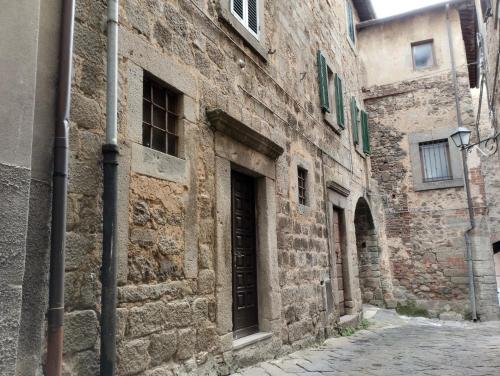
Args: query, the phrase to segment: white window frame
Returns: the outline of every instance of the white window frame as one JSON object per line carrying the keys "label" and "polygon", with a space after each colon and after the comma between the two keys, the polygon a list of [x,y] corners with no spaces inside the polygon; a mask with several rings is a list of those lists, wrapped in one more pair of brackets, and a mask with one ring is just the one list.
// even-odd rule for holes
{"label": "white window frame", "polygon": [[260,41],[260,16],[259,12],[260,6],[260,0],[256,0],[256,4],[257,10],[256,14],[257,22],[257,34],[249,27],[248,20],[248,0],[242,0],[243,4],[243,19],[234,11],[234,0],[230,0],[230,9],[231,13],[245,28],[249,32],[258,40]]}
{"label": "white window frame", "polygon": [[[425,40],[411,43],[411,50],[413,66],[413,70],[415,71],[419,71],[432,69],[436,67],[437,66],[435,50],[434,41],[434,39],[427,39],[429,40]],[[415,59],[415,47],[421,46],[424,45],[430,45],[431,50],[432,64],[428,66],[421,67],[417,67],[417,65]]]}

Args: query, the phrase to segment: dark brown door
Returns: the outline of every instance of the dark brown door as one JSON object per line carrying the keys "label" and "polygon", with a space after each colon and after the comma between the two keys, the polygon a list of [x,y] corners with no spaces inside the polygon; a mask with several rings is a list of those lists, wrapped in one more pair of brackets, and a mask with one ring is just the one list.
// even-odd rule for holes
{"label": "dark brown door", "polygon": [[333,226],[334,248],[335,255],[336,261],[337,283],[338,288],[337,295],[340,316],[345,315],[345,302],[344,279],[343,250],[343,242],[342,225],[341,221],[342,219],[340,210],[333,208],[333,218],[332,222]]}
{"label": "dark brown door", "polygon": [[232,171],[232,241],[233,275],[233,330],[235,338],[240,338],[258,331],[257,283],[256,256],[255,206],[254,179],[248,176]]}

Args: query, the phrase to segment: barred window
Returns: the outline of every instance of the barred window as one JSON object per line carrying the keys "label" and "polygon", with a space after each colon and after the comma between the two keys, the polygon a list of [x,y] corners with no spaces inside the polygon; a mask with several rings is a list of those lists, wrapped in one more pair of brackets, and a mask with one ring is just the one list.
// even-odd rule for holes
{"label": "barred window", "polygon": [[427,142],[419,143],[419,147],[421,160],[423,180],[425,182],[432,182],[452,179],[449,151],[449,144],[447,139],[438,140]]}
{"label": "barred window", "polygon": [[179,95],[169,90],[150,78],[144,76],[143,95],[143,145],[158,151],[169,154],[174,156],[178,156],[178,121],[179,117],[178,112]]}
{"label": "barred window", "polygon": [[308,204],[307,203],[307,193],[306,189],[307,185],[306,186],[307,178],[307,170],[303,168],[299,167],[298,168],[298,196],[299,204],[304,205]]}

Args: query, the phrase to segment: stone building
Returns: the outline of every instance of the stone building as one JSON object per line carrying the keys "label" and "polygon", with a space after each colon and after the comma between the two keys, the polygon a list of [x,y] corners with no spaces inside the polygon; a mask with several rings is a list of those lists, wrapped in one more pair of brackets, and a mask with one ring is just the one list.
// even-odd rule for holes
{"label": "stone building", "polygon": [[[119,375],[220,374],[321,341],[343,325],[353,325],[360,320],[362,303],[393,307],[414,298],[437,313],[448,310],[466,313],[468,291],[463,236],[467,220],[460,159],[449,145],[451,180],[444,183],[415,183],[412,165],[419,143],[446,139],[456,123],[444,7],[436,7],[395,19],[376,20],[369,0],[318,1],[122,0],[120,9],[119,44],[119,159],[117,352]],[[5,261],[0,264],[1,295],[9,298],[9,310],[1,313],[0,374],[41,375],[44,362],[51,188],[50,184],[61,0],[47,0],[42,8],[22,0],[1,9],[2,49],[17,52],[0,60],[0,72],[8,79],[1,89],[2,98],[16,98],[0,103],[1,120],[12,125],[0,142],[0,186],[5,198],[1,203],[3,233],[0,239]],[[79,0],[76,9],[66,244],[64,366],[65,375],[93,375],[98,373],[100,330],[100,275],[102,244],[102,145],[105,137],[106,37],[103,25],[105,1]],[[464,42],[475,36],[463,23],[475,9],[456,1],[450,10],[464,124],[474,126],[470,87],[476,79],[466,64],[474,59]],[[475,210],[481,225],[474,238],[478,250],[487,237],[488,254],[477,282],[482,320],[494,315],[487,279],[493,275],[485,191],[480,158],[470,158]],[[434,40],[434,65],[414,72],[411,43]],[[19,35],[13,24],[25,7],[30,9],[28,26]],[[13,112],[16,100],[25,103],[22,114]],[[380,50],[395,63],[382,65]]]}
{"label": "stone building", "polygon": [[[482,96],[481,107],[476,108],[482,112],[479,121],[480,133],[483,140],[495,135],[498,143],[499,124],[498,109],[500,105],[500,98],[498,85],[499,53],[500,34],[499,27],[499,1],[476,1],[478,31],[480,39],[479,52],[481,76],[477,85],[482,89]],[[486,191],[486,198],[489,211],[488,217],[491,233],[490,241],[495,257],[497,284],[500,288],[500,202],[497,192],[500,185],[500,175],[498,171],[500,163],[500,154],[490,155],[499,146],[492,140],[487,143],[480,145],[487,155],[482,155],[482,170],[485,181]],[[481,94],[480,88],[478,95],[478,102]]]}
{"label": "stone building", "polygon": [[[458,1],[452,3],[449,10],[445,3],[390,18],[365,22],[360,25],[359,39],[361,55],[365,63],[365,103],[372,118],[372,172],[385,198],[386,235],[391,258],[395,299],[401,304],[414,301],[428,309],[431,315],[450,310],[466,315],[470,311],[469,296],[469,278],[467,269],[465,233],[470,224],[464,180],[462,154],[449,138],[460,122],[464,127],[475,128],[475,114],[470,89],[477,86],[477,78],[474,5],[470,2]],[[498,317],[498,307],[492,255],[489,243],[488,209],[480,158],[474,153],[467,158],[476,226],[472,234],[477,313],[482,319]],[[455,88],[453,77],[453,64],[456,68],[457,83]],[[390,69],[386,69],[387,61],[393,61]],[[459,107],[457,112],[456,91],[459,98]],[[377,59],[382,54],[386,59]]]}

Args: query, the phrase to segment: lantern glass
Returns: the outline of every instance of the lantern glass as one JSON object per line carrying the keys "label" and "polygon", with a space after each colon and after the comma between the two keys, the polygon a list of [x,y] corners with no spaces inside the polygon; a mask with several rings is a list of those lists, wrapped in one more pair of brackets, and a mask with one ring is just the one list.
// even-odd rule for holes
{"label": "lantern glass", "polygon": [[467,147],[469,144],[470,146],[471,131],[464,127],[460,127],[450,136],[455,144],[458,148],[462,148]]}

